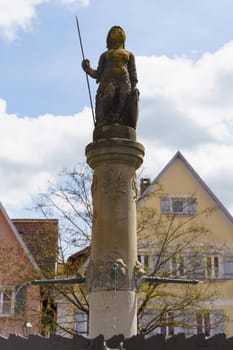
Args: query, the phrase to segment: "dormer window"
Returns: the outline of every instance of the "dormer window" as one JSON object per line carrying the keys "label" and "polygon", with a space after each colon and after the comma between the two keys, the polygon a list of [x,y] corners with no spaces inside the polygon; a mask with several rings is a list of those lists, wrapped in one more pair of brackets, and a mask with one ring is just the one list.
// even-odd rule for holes
{"label": "dormer window", "polygon": [[178,196],[173,195],[169,196],[161,197],[160,201],[161,211],[163,213],[178,214],[187,215],[191,215],[195,214],[196,210],[196,202],[195,198],[186,196]]}

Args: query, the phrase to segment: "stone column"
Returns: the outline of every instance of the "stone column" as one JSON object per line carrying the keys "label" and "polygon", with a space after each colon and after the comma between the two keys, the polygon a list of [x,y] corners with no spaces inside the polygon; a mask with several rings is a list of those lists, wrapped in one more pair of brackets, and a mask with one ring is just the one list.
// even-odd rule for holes
{"label": "stone column", "polygon": [[90,292],[89,297],[90,306],[89,329],[89,337],[95,337],[102,333],[106,339],[116,334],[124,334],[126,338],[137,334],[137,318],[136,281],[141,266],[137,262],[136,212],[137,187],[135,170],[142,164],[144,153],[144,147],[134,140],[116,137],[112,138],[99,139],[88,145],[86,149],[87,162],[94,171],[92,187],[93,205],[93,222],[90,264],[87,270],[86,280]]}

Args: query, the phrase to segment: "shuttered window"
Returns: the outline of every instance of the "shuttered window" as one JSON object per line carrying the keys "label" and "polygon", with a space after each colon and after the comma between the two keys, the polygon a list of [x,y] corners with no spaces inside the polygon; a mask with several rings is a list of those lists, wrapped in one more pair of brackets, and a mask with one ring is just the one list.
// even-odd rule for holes
{"label": "shuttered window", "polygon": [[187,276],[191,278],[197,278],[197,279],[201,278],[201,279],[205,278],[205,271],[204,258],[202,254],[200,253],[190,253],[188,257],[188,261],[189,261],[187,268]]}
{"label": "shuttered window", "polygon": [[225,254],[223,258],[224,274],[224,278],[227,278],[232,279],[233,277],[233,255],[229,254]]}
{"label": "shuttered window", "polygon": [[78,311],[75,312],[74,317],[74,331],[79,334],[86,335],[88,334],[88,315],[85,313],[78,310]]}
{"label": "shuttered window", "polygon": [[194,215],[196,211],[196,202],[195,198],[184,196],[178,196],[170,195],[172,196],[168,196],[162,197],[160,198],[160,202],[161,212],[164,213],[176,214],[189,215]]}

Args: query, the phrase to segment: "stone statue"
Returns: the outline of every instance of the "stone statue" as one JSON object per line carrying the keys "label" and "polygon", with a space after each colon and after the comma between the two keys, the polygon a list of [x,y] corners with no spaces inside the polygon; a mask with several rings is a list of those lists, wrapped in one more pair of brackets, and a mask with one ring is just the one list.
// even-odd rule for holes
{"label": "stone statue", "polygon": [[88,75],[95,79],[99,86],[97,90],[95,111],[96,115],[96,127],[100,127],[111,124],[119,124],[129,126],[135,129],[138,115],[138,99],[139,93],[136,87],[137,81],[135,58],[133,54],[125,49],[125,42],[126,36],[124,30],[118,26],[113,26],[108,33],[107,38],[107,50],[100,56],[97,69],[91,68],[89,60],[85,58],[82,62],[82,68]]}

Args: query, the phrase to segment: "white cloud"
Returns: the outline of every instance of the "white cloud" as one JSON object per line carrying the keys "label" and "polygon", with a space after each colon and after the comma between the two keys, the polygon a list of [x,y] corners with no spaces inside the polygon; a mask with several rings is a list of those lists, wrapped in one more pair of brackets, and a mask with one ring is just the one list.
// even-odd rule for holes
{"label": "white cloud", "polygon": [[[169,58],[164,56],[160,57],[137,57],[137,66],[139,78],[139,87],[141,94],[139,122],[137,131],[138,141],[144,144],[146,152],[144,164],[144,176],[155,177],[171,158],[177,150],[181,151],[194,168],[228,209],[233,212],[232,190],[233,186],[233,105],[232,93],[233,83],[233,41],[213,53],[206,53],[197,61],[192,60],[182,57]],[[53,178],[57,172],[64,166],[71,167],[74,163],[85,160],[84,149],[87,143],[91,141],[93,125],[90,110],[86,109],[73,116],[56,116],[48,114],[32,118],[25,117],[20,118],[16,115],[8,115],[6,107],[6,101],[0,99],[0,160],[1,164],[0,173],[0,191],[3,204],[14,207],[16,202],[22,207],[32,195],[37,193],[39,189],[45,189],[47,185],[47,180]]]}
{"label": "white cloud", "polygon": [[[233,42],[229,42],[214,53],[206,53],[197,61],[182,57],[169,58],[164,56],[137,57],[137,65],[140,85],[141,99],[140,117],[138,125],[138,132],[139,140],[145,144],[146,148],[145,168],[152,178],[164,167],[177,150],[181,150],[184,155],[224,204],[232,211],[233,205],[232,199],[233,177],[233,101],[232,97],[233,85]],[[228,180],[224,180],[225,173]]]}
{"label": "white cloud", "polygon": [[93,128],[90,109],[86,108],[81,112],[73,116],[56,116],[49,114],[40,116],[36,118],[20,118],[16,115],[11,115],[7,113],[5,100],[0,99],[0,161],[1,165],[0,172],[0,186],[1,200],[6,207],[23,208],[30,200],[31,196],[41,191],[45,191],[48,185],[48,181],[53,179],[60,170],[65,167],[69,167],[85,160],[84,153],[85,145],[91,141]]}
{"label": "white cloud", "polygon": [[[161,124],[161,119],[165,117],[168,124],[175,126],[178,120],[184,127],[192,124],[192,132],[201,131],[206,133],[206,141],[221,142],[233,144],[233,101],[232,97],[233,83],[233,42],[230,42],[214,53],[206,53],[197,61],[193,61],[189,59],[180,57],[174,58],[162,57],[137,57],[141,95],[145,98],[142,103],[153,106],[153,116],[148,114],[152,111],[147,105],[145,118],[150,119],[154,126]],[[177,135],[179,137],[179,131]]]}
{"label": "white cloud", "polygon": [[25,30],[30,28],[32,20],[35,16],[35,12],[36,6],[44,2],[44,0],[0,0],[0,26],[1,34],[9,40],[14,40],[16,32],[18,28]]}
{"label": "white cloud", "polygon": [[73,4],[79,4],[87,7],[89,0],[0,0],[0,35],[6,39],[10,41],[15,39],[18,30],[20,29],[25,31],[31,28],[33,19],[36,17],[36,12],[37,6],[51,2],[57,2],[62,4],[65,6],[69,6]]}

